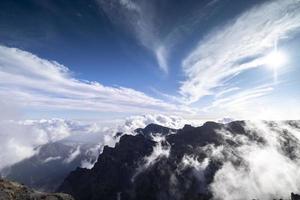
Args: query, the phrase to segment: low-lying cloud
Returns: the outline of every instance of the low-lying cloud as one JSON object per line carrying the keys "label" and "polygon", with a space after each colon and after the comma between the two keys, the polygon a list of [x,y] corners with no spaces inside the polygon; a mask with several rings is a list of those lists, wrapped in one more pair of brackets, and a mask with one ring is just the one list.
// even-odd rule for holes
{"label": "low-lying cloud", "polygon": [[[215,199],[231,200],[246,199],[270,199],[279,198],[288,199],[291,192],[298,192],[300,189],[299,166],[300,168],[300,154],[299,150],[300,144],[299,135],[300,133],[299,122],[295,122],[298,126],[293,126],[285,122],[266,122],[258,121],[256,122],[247,122],[246,127],[250,133],[254,133],[263,138],[264,143],[257,142],[244,137],[229,136],[228,133],[220,132],[240,144],[237,148],[228,146],[222,149],[222,151],[217,150],[212,158],[217,157],[217,159],[222,160],[223,164],[222,168],[215,174],[214,180],[210,187]],[[238,159],[243,161],[239,166],[234,162]]]}
{"label": "low-lying cloud", "polygon": [[[135,134],[134,130],[138,128],[143,128],[149,124],[154,123],[169,127],[180,128],[190,121],[174,116],[169,117],[164,115],[144,115],[142,116],[134,116],[118,120],[114,120],[110,122],[79,121],[73,120],[53,119],[31,120],[22,120],[17,118],[14,120],[4,120],[0,121],[0,169],[9,166],[33,155],[38,152],[36,147],[52,142],[56,142],[59,141],[67,144],[74,145],[75,150],[71,152],[69,157],[66,161],[66,163],[70,162],[80,154],[80,145],[88,144],[92,146],[88,152],[91,158],[99,157],[98,156],[104,145],[108,145],[112,147],[118,142],[119,138],[114,136],[118,132],[134,135]],[[95,163],[95,159],[82,160],[82,167],[91,168]],[[193,124],[202,123],[199,121],[192,121]],[[55,158],[49,158],[49,161]]]}

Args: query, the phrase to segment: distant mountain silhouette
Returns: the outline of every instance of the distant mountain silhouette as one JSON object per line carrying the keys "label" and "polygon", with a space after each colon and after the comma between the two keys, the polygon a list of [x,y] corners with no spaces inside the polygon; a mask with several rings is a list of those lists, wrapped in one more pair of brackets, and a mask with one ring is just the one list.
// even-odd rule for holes
{"label": "distant mountain silhouette", "polygon": [[[40,146],[37,150],[38,153],[9,167],[2,170],[2,174],[8,179],[22,183],[32,188],[43,191],[51,192],[56,190],[57,188],[68,174],[79,166],[81,166],[81,162],[85,160],[91,160],[91,162],[96,159],[97,159],[96,155],[91,155],[89,151],[90,146],[86,144],[85,145],[71,144],[66,144],[59,142],[53,142],[55,143],[50,143]],[[70,156],[73,152],[73,157]]]}

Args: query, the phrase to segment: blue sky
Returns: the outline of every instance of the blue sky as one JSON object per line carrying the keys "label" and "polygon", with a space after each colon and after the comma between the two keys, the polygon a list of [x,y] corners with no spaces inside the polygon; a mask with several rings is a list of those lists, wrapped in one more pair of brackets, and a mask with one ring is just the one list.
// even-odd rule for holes
{"label": "blue sky", "polygon": [[[216,119],[226,117],[249,119],[257,118],[268,119],[284,119],[299,118],[300,112],[300,70],[299,65],[300,29],[300,4],[298,0],[273,1],[207,0],[202,1],[190,0],[110,0],[64,1],[60,0],[46,1],[30,0],[16,1],[0,1],[0,92],[3,107],[16,107],[27,118],[45,118],[58,117],[76,119],[82,118],[109,119],[139,114],[161,113],[171,115],[178,115],[188,118]],[[269,66],[265,59],[274,51],[275,45],[286,61],[279,67]],[[275,70],[277,75],[276,81],[274,77]]]}

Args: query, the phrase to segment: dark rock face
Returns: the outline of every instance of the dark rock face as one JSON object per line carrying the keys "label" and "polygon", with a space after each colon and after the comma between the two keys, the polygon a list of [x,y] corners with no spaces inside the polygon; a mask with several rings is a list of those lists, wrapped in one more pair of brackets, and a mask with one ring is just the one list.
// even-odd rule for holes
{"label": "dark rock face", "polygon": [[[87,170],[78,168],[69,175],[58,190],[71,194],[78,200],[93,200],[100,199],[111,200],[120,198],[123,199],[171,199],[175,197],[178,199],[206,199],[210,197],[209,191],[197,191],[201,183],[192,174],[192,169],[185,169],[182,173],[175,174],[184,155],[194,153],[196,149],[209,143],[213,143],[217,144],[221,143],[222,138],[218,136],[214,130],[216,128],[221,128],[221,124],[210,122],[201,127],[195,128],[190,126],[186,126],[175,134],[168,134],[177,131],[176,130],[152,124],[143,129],[137,129],[137,136],[132,136],[126,135],[122,136],[115,148],[105,147],[96,164],[91,170]],[[143,159],[151,154],[156,144],[150,137],[150,133],[161,133],[166,137],[165,143],[170,144],[170,158],[162,157],[154,164],[140,173],[136,175],[136,171],[142,165]],[[219,163],[211,163],[206,173],[207,181],[211,180],[211,176],[218,167]],[[173,176],[175,186],[173,190],[170,186],[170,180]],[[182,191],[183,196],[178,198],[178,190]]]}
{"label": "dark rock face", "polygon": [[291,200],[300,200],[300,195],[292,193],[291,194]]}
{"label": "dark rock face", "polygon": [[[143,129],[137,129],[137,136],[123,135],[114,148],[109,147],[105,147],[103,152],[99,157],[97,162],[91,170],[83,169],[78,168],[70,174],[60,186],[58,191],[70,194],[78,200],[142,200],[166,200],[170,199],[181,200],[205,200],[212,199],[212,195],[209,186],[213,181],[216,173],[223,165],[222,161],[218,159],[208,159],[211,146],[216,147],[221,146],[228,147],[229,151],[241,145],[239,141],[231,138],[234,137],[244,137],[258,144],[264,145],[265,140],[254,131],[251,132],[245,128],[245,121],[236,121],[227,124],[223,124],[212,122],[208,122],[200,127],[185,126],[181,129],[177,130],[167,128],[152,124]],[[242,158],[236,156],[232,164],[239,166],[244,164]],[[156,140],[151,137],[151,133],[165,137],[161,140]],[[224,132],[230,132],[232,137],[224,137],[223,135],[219,133],[220,129]],[[195,171],[195,164],[199,168],[204,170]],[[292,199],[297,199],[298,197],[292,194]],[[226,153],[223,155],[226,160]]]}
{"label": "dark rock face", "polygon": [[103,152],[99,157],[97,162],[91,170],[83,169],[79,168],[71,173],[65,180],[64,184],[60,187],[60,191],[64,190],[71,194],[75,194],[77,199],[99,199],[102,195],[104,199],[116,199],[119,192],[130,190],[131,178],[138,166],[137,161],[150,154],[155,143],[153,141],[145,139],[146,138],[142,135],[133,136],[125,135],[121,137],[120,142],[113,148],[105,146]]}
{"label": "dark rock face", "polygon": [[0,179],[0,200],[74,200],[70,195],[59,193],[51,193],[53,194],[47,193],[43,193],[35,191],[15,182],[5,181],[7,180]]}
{"label": "dark rock face", "polygon": [[165,127],[155,124],[150,124],[148,125],[144,128],[140,128],[135,130],[136,132],[145,136],[146,137],[150,136],[150,134],[154,134],[167,135],[173,132],[177,132],[175,131],[177,130]]}

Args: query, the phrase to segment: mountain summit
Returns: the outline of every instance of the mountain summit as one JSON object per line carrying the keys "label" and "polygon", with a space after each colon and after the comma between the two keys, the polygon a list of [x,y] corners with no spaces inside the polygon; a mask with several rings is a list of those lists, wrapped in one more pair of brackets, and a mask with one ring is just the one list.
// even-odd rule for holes
{"label": "mountain summit", "polygon": [[[273,165],[272,161],[267,154],[274,155],[273,159],[284,159],[289,161],[292,167],[299,157],[300,142],[293,134],[294,130],[300,131],[299,121],[263,122],[235,121],[227,124],[208,122],[199,127],[186,126],[177,130],[152,124],[143,129],[138,129],[136,135],[123,135],[114,148],[106,146],[100,155],[97,162],[91,170],[78,168],[68,176],[58,190],[70,194],[79,200],[96,200],[100,199],[111,200],[156,200],[173,199],[184,200],[197,199],[201,200],[216,199],[245,199],[249,198],[254,199],[264,196],[268,199],[287,198],[293,192],[300,191],[289,191],[287,186],[285,191],[281,191],[282,187],[278,186],[278,193],[261,185],[261,190],[256,186],[257,182],[261,184],[270,180],[277,180],[276,175],[283,174],[279,171],[261,171],[257,174],[257,167],[268,170],[268,163]],[[234,186],[236,191],[228,193]],[[285,176],[280,181],[285,184]],[[298,199],[295,194],[291,199]],[[272,184],[282,184],[278,182]],[[237,181],[241,183],[236,185]]]}

